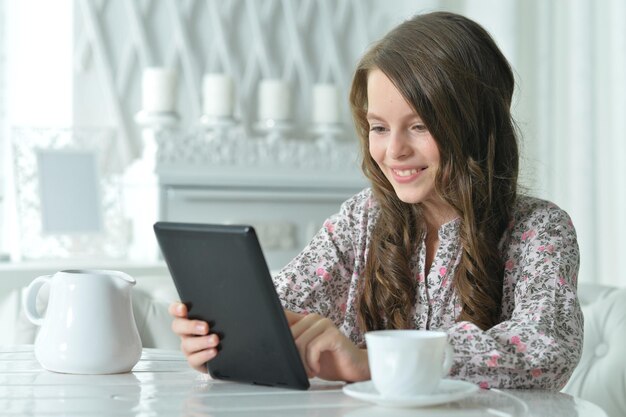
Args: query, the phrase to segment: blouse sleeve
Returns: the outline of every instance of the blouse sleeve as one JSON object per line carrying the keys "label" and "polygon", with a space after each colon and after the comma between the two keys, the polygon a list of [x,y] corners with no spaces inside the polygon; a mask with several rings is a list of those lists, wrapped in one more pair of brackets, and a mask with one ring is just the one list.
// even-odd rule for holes
{"label": "blouse sleeve", "polygon": [[367,223],[367,211],[370,199],[369,190],[365,190],[342,204],[339,212],[325,221],[322,227],[305,248],[274,277],[274,284],[284,308],[301,313],[317,313],[330,319],[338,325],[344,317],[351,282],[359,267],[355,251],[362,241],[361,232]]}
{"label": "blouse sleeve", "polygon": [[569,216],[557,207],[552,205],[538,214],[531,215],[514,229],[506,256],[504,288],[510,287],[513,291],[505,291],[505,296],[513,300],[503,300],[503,304],[515,305],[506,320],[485,331],[470,322],[458,322],[448,329],[449,337],[455,353],[451,376],[475,382],[482,387],[561,389],[567,382],[580,358],[583,341],[583,318],[576,292],[577,277],[579,265],[579,253],[575,231]]}

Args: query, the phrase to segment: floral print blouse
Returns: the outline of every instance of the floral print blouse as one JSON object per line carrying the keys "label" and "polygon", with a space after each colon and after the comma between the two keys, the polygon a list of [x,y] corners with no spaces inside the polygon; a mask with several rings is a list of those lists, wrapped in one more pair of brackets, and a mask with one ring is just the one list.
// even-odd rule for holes
{"label": "floral print blouse", "polygon": [[[562,389],[580,359],[583,340],[583,318],[576,292],[579,254],[575,230],[567,213],[552,203],[531,197],[519,196],[516,204],[514,218],[499,245],[505,260],[501,322],[486,331],[469,322],[456,320],[460,312],[459,302],[452,285],[454,270],[459,261],[458,238],[460,218],[445,224],[439,230],[439,246],[429,272],[425,275],[425,248],[423,240],[411,263],[417,286],[417,296],[411,314],[416,329],[445,330],[454,351],[454,359],[450,377],[474,382],[484,388],[527,388]],[[357,325],[357,305],[359,290],[374,224],[380,211],[370,189],[365,189],[344,203],[339,213],[329,218],[307,247],[275,276],[274,282],[284,307],[299,313],[317,313],[332,320],[357,346],[365,347],[363,331]]]}

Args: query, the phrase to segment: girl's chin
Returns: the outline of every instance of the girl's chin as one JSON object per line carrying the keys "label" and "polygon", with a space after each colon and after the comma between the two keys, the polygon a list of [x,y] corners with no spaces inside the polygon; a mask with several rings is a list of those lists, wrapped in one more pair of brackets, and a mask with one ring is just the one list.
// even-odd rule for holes
{"label": "girl's chin", "polygon": [[433,198],[434,194],[434,190],[426,191],[422,187],[410,189],[408,187],[396,186],[394,188],[397,197],[403,202],[409,204],[417,204],[422,203]]}
{"label": "girl's chin", "polygon": [[422,202],[423,200],[422,196],[408,193],[404,193],[400,192],[400,193],[396,191],[396,194],[399,199],[403,202],[409,204],[418,204]]}

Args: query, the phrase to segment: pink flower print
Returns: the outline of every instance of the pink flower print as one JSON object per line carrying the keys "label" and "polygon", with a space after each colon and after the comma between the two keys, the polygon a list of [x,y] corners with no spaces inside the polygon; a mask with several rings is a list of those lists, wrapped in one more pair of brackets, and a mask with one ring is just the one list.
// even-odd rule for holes
{"label": "pink flower print", "polygon": [[334,231],[334,225],[331,221],[327,220],[324,222],[324,226],[328,233],[332,234]]}
{"label": "pink flower print", "polygon": [[516,351],[522,353],[526,352],[527,348],[526,344],[521,341],[520,337],[516,335],[517,336],[512,336],[510,340],[511,343],[516,346]]}
{"label": "pink flower print", "polygon": [[489,385],[488,382],[484,381],[480,381],[482,382],[478,382],[480,383],[478,384],[481,389],[489,389]]}
{"label": "pink flower print", "polygon": [[447,271],[447,268],[445,267],[441,267],[439,270],[440,276],[444,277]]}
{"label": "pink flower print", "polygon": [[297,284],[293,286],[293,288],[295,291],[299,291],[301,290],[301,286],[298,284]]}
{"label": "pink flower print", "polygon": [[492,354],[490,358],[486,361],[487,366],[492,367],[497,367],[498,365],[498,360],[500,357],[500,355],[496,354]]}
{"label": "pink flower print", "polygon": [[536,249],[540,252],[543,252],[545,250],[545,246],[543,245],[540,246]]}
{"label": "pink flower print", "polygon": [[345,313],[347,309],[347,305],[345,302],[341,304],[340,308],[343,313]]}
{"label": "pink flower print", "polygon": [[546,246],[546,249],[548,253],[552,254],[554,251],[554,245],[550,244]]}
{"label": "pink flower print", "polygon": [[467,331],[472,330],[473,326],[473,325],[469,323],[465,323],[464,325],[463,323],[462,329]]}
{"label": "pink flower print", "polygon": [[526,241],[526,240],[534,238],[536,235],[536,231],[533,229],[532,229],[522,233],[522,241]]}
{"label": "pink flower print", "polygon": [[505,262],[505,270],[510,271],[513,269],[514,265],[514,263],[512,259],[510,259]]}
{"label": "pink flower print", "polygon": [[542,375],[542,370],[538,368],[534,368],[536,369],[531,370],[531,375],[535,378],[537,378]]}
{"label": "pink flower print", "polygon": [[565,280],[561,275],[558,280],[559,285],[562,286],[566,284],[566,281]]}
{"label": "pink flower print", "polygon": [[448,280],[446,277],[442,282],[442,287],[446,287],[448,284]]}
{"label": "pink flower print", "polygon": [[325,281],[330,281],[331,277],[331,276],[324,268],[320,267],[316,270],[316,275],[320,277]]}

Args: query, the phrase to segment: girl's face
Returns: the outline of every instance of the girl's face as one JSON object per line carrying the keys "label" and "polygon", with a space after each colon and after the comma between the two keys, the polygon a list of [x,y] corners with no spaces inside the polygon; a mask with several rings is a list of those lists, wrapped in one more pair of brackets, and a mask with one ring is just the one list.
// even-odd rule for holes
{"label": "girl's face", "polygon": [[439,150],[436,143],[419,116],[413,109],[386,75],[377,68],[369,72],[367,87],[368,105],[367,120],[369,124],[369,152],[393,187],[399,199],[406,203],[422,203],[428,211],[436,210],[446,203],[435,193],[435,178],[440,162]]}

